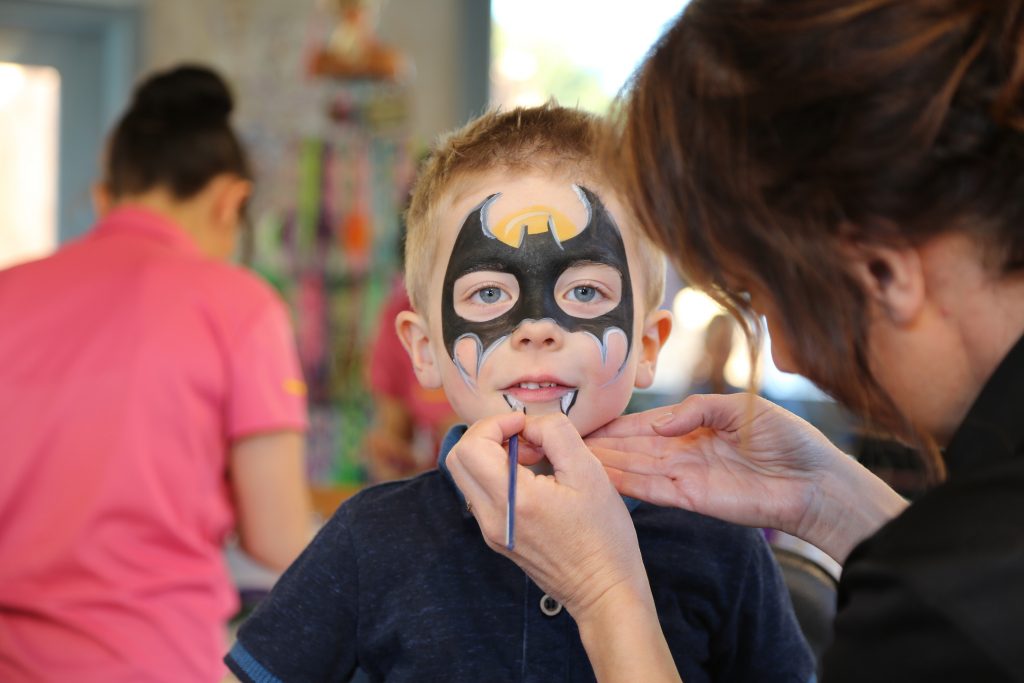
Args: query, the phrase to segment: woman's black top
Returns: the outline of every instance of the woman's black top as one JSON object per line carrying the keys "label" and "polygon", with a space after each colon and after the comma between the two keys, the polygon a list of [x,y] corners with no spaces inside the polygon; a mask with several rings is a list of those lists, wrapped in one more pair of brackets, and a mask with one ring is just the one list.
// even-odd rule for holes
{"label": "woman's black top", "polygon": [[950,477],[852,551],[841,579],[834,643],[824,658],[822,683],[880,681],[1024,681],[1024,343],[1022,339],[1007,355],[983,389],[944,453]]}

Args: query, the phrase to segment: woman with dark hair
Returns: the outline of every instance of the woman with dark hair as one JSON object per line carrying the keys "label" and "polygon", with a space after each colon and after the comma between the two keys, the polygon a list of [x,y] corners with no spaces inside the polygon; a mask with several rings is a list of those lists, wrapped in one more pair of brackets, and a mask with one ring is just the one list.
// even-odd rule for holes
{"label": "woman with dark hair", "polygon": [[100,222],[88,235],[50,257],[0,272],[0,407],[0,676],[2,681],[220,681],[224,675],[225,625],[239,602],[223,561],[222,544],[235,526],[243,549],[272,569],[283,570],[307,542],[311,511],[305,481],[303,434],[306,426],[304,390],[285,309],[276,295],[256,277],[229,264],[252,180],[246,155],[229,122],[233,99],[221,77],[206,68],[185,66],[160,73],[142,83],[109,140],[103,181],[95,193]]}
{"label": "woman with dark hair", "polygon": [[753,339],[760,315],[767,320],[776,366],[806,375],[872,424],[917,445],[927,460],[934,487],[911,506],[802,420],[753,395],[693,396],[673,408],[620,418],[584,443],[557,419],[528,421],[524,434],[557,465],[554,479],[519,473],[516,552],[502,551],[506,427],[500,419],[473,429],[447,461],[491,545],[512,557],[575,615],[600,680],[675,680],[653,611],[634,536],[607,480],[625,495],[798,535],[844,564],[833,644],[823,661],[824,681],[1024,680],[1024,420],[1024,6],[1022,0],[694,0],[648,55],[624,100],[620,136],[610,145],[635,216],[691,282],[707,290],[742,321]]}

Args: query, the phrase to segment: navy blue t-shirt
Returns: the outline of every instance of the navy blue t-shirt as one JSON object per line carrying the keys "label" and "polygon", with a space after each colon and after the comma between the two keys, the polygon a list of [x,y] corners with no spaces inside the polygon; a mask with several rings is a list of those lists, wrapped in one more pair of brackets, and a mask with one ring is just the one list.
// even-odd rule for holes
{"label": "navy blue t-shirt", "polygon": [[[382,484],[365,490],[344,503],[243,626],[226,662],[243,682],[348,681],[358,667],[373,681],[595,681],[573,618],[543,593],[515,563],[489,549],[444,465],[444,457],[465,429],[454,429],[445,440],[439,469],[408,480]],[[813,678],[813,659],[796,621],[779,571],[761,531],[733,525],[676,508],[663,508],[628,499],[664,633],[683,679],[688,683],[711,681],[805,682]]]}

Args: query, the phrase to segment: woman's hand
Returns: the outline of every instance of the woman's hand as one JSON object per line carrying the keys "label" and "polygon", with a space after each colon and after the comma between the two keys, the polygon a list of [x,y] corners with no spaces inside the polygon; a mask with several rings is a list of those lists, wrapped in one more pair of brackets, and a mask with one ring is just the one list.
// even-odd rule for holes
{"label": "woman's hand", "polygon": [[[496,551],[514,559],[544,590],[564,604],[574,616],[598,602],[602,595],[620,584],[647,584],[633,523],[621,497],[609,481],[599,461],[594,458],[569,420],[560,414],[529,419],[518,413],[483,419],[472,426],[450,452],[446,464],[480,524],[485,540]],[[511,552],[504,547],[508,474],[506,440],[517,431],[531,445],[522,450],[546,454],[555,470],[552,475],[537,474],[521,466],[518,472],[516,504],[516,550]]]}
{"label": "woman's hand", "polygon": [[690,396],[677,406],[622,417],[595,432],[585,441],[606,467],[610,479],[622,493],[662,505],[674,505],[744,525],[777,528],[813,543],[841,563],[854,545],[901,511],[907,504],[883,482],[836,448],[823,434],[802,419],[764,399],[748,394]]}
{"label": "woman's hand", "polygon": [[[561,414],[532,418],[515,413],[483,419],[471,427],[449,454],[445,463],[469,504],[490,547],[515,561],[550,595],[560,601],[574,617],[599,680],[609,682],[640,680],[653,681],[678,681],[678,675],[659,624],[632,520],[621,498],[571,422]],[[526,461],[535,461],[539,454],[545,455],[553,467],[553,475],[539,475],[521,466],[517,474],[515,550],[509,552],[504,544],[508,475],[506,440],[518,432],[527,443],[520,450]]]}

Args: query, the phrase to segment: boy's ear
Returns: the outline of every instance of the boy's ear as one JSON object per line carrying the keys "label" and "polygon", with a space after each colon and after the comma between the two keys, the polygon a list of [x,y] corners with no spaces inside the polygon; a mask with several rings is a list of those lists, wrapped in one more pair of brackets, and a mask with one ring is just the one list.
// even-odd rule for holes
{"label": "boy's ear", "polygon": [[402,311],[396,316],[395,325],[398,336],[409,355],[416,376],[421,386],[427,389],[436,389],[442,386],[440,369],[434,357],[430,344],[427,322],[421,315],[412,311]]}
{"label": "boy's ear", "polygon": [[920,313],[926,299],[924,270],[919,251],[911,247],[894,247],[858,242],[847,242],[844,246],[854,277],[859,281],[869,300],[873,301],[890,321],[898,325],[909,323]]}
{"label": "boy's ear", "polygon": [[640,339],[639,350],[640,355],[634,384],[635,388],[647,388],[653,383],[655,375],[657,359],[659,351],[670,335],[673,322],[672,314],[666,310],[660,309],[653,312],[646,318],[643,331]]}

